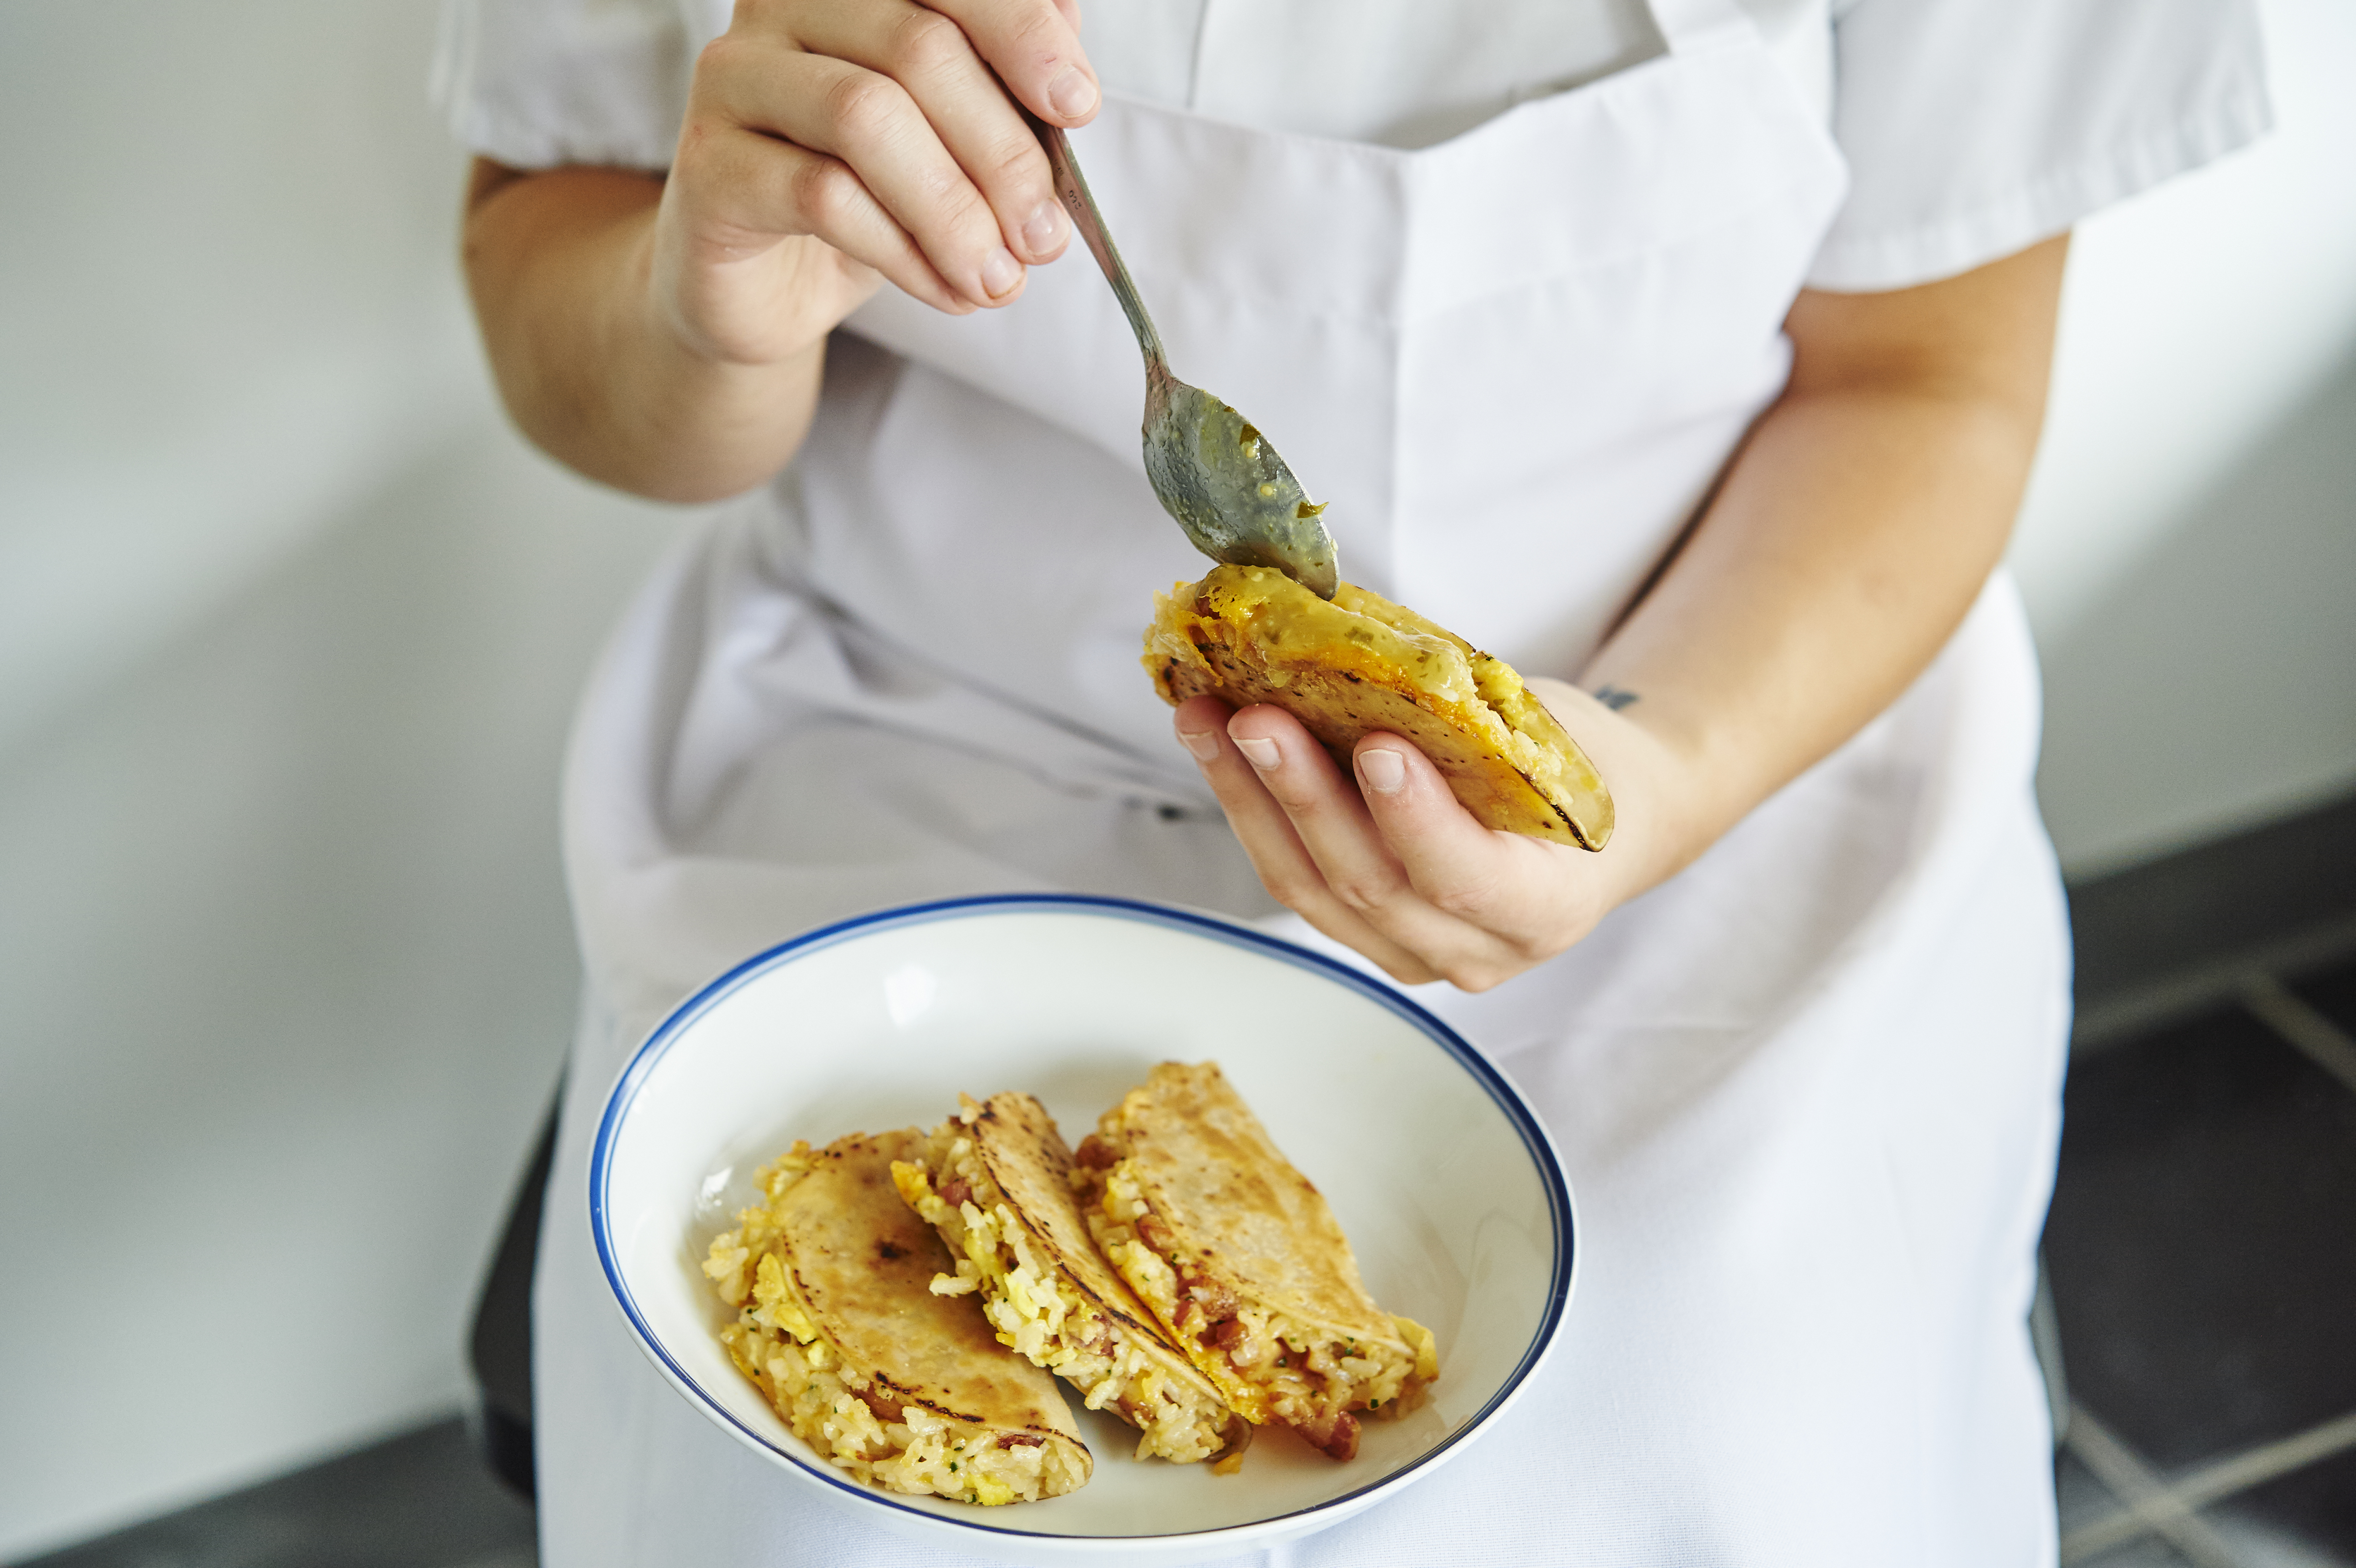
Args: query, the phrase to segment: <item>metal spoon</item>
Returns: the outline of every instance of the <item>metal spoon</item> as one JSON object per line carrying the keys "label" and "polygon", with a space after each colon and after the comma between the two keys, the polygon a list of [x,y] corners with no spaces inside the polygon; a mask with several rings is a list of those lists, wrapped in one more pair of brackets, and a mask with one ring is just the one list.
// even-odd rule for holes
{"label": "metal spoon", "polygon": [[1026,113],[1047,152],[1058,193],[1124,310],[1144,359],[1147,377],[1142,452],[1148,477],[1159,499],[1198,550],[1221,563],[1277,567],[1323,598],[1331,599],[1339,583],[1335,547],[1319,515],[1325,508],[1311,501],[1272,445],[1232,406],[1170,374],[1161,339],[1106,229],[1064,133]]}

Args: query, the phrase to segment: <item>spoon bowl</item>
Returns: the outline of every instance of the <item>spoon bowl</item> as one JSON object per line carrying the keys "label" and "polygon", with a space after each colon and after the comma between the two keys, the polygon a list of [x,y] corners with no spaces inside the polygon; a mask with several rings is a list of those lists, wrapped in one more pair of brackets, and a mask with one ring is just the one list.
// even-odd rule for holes
{"label": "spoon bowl", "polygon": [[1207,392],[1179,381],[1170,372],[1160,338],[1112,242],[1063,131],[1029,117],[1049,157],[1058,195],[1120,303],[1144,357],[1147,384],[1142,435],[1145,468],[1158,499],[1199,551],[1220,563],[1275,567],[1324,598],[1331,599],[1339,583],[1336,549],[1321,518],[1324,507],[1311,500],[1270,441],[1236,409]]}

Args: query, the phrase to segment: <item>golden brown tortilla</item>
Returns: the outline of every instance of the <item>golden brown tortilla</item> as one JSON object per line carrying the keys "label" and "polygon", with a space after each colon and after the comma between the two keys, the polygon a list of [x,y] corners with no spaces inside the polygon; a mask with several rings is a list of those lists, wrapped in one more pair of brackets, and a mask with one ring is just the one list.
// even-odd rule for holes
{"label": "golden brown tortilla", "polygon": [[789,1265],[809,1313],[855,1368],[868,1370],[877,1385],[950,1417],[1000,1433],[1039,1433],[1079,1443],[1079,1433],[1054,1380],[1004,1350],[971,1302],[933,1293],[930,1282],[954,1266],[938,1237],[899,1199],[889,1168],[922,1134],[912,1129],[865,1139],[845,1139],[818,1153],[809,1176],[787,1192],[783,1200]]}
{"label": "golden brown tortilla", "polygon": [[1289,1162],[1215,1064],[1163,1063],[1105,1117],[1078,1156],[1080,1189],[1095,1237],[1165,1330],[1234,1407],[1254,1421],[1289,1424],[1338,1459],[1355,1455],[1358,1410],[1410,1408],[1438,1369],[1430,1332],[1381,1310],[1362,1282],[1349,1242],[1322,1193]]}
{"label": "golden brown tortilla", "polygon": [[1613,826],[1612,799],[1593,765],[1510,667],[1419,616],[1355,585],[1342,584],[1330,604],[1273,568],[1221,564],[1198,582],[1156,596],[1156,616],[1146,632],[1144,661],[1162,696],[1174,706],[1194,695],[1213,695],[1236,706],[1271,703],[1299,718],[1347,771],[1355,741],[1370,732],[1394,733],[1414,743],[1436,765],[1466,809],[1486,826],[1594,850],[1607,843]]}
{"label": "golden brown tortilla", "polygon": [[[934,1291],[934,1280],[955,1267],[940,1239],[899,1199],[890,1167],[922,1144],[921,1133],[911,1129],[870,1137],[853,1134],[812,1154],[803,1144],[768,1171],[766,1207],[744,1211],[741,1229],[721,1239],[706,1269],[744,1312],[725,1339],[733,1356],[801,1435],[873,1484],[986,1502],[1058,1495],[1086,1482],[1093,1463],[1054,1378],[1002,1348],[974,1302]],[[877,1418],[882,1434],[854,1450],[838,1443],[833,1453],[817,1427],[830,1413],[771,1375],[768,1365],[784,1348],[793,1351],[797,1369],[812,1359]],[[998,1475],[1016,1489],[1007,1496],[991,1481],[1011,1449],[1055,1449],[1032,1475]],[[919,1410],[948,1423],[929,1446],[920,1431],[894,1439]],[[856,1407],[846,1403],[839,1413],[858,1420]]]}

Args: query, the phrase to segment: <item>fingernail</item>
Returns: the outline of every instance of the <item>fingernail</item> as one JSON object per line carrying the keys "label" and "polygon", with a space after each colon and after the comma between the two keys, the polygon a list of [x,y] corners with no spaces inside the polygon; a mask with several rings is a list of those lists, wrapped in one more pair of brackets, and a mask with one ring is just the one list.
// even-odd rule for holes
{"label": "fingernail", "polygon": [[1215,758],[1219,749],[1216,736],[1210,732],[1190,732],[1179,731],[1179,737],[1187,749],[1198,761],[1206,762]]}
{"label": "fingernail", "polygon": [[1097,104],[1098,89],[1076,68],[1066,68],[1049,87],[1048,99],[1051,106],[1060,115],[1067,119],[1076,118],[1087,113]]}
{"label": "fingernail", "polygon": [[1387,795],[1398,793],[1404,785],[1405,772],[1403,759],[1398,752],[1387,747],[1374,747],[1360,753],[1357,759],[1358,771],[1365,789]]}
{"label": "fingernail", "polygon": [[1041,203],[1022,228],[1023,238],[1034,255],[1042,255],[1053,250],[1061,239],[1063,229],[1063,210],[1059,203],[1052,199]]}
{"label": "fingernail", "polygon": [[1272,739],[1236,737],[1236,745],[1249,763],[1257,769],[1265,770],[1275,768],[1280,760],[1280,747]]}
{"label": "fingernail", "polygon": [[1010,252],[1001,247],[983,263],[980,276],[984,288],[991,298],[999,298],[1010,293],[1021,281],[1023,270],[1021,264]]}

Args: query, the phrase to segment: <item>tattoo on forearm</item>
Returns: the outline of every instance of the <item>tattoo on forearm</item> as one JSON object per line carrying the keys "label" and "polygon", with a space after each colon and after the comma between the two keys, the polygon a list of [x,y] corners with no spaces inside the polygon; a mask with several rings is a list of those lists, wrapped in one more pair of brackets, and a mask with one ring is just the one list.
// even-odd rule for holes
{"label": "tattoo on forearm", "polygon": [[1614,711],[1624,709],[1639,701],[1639,693],[1606,683],[1593,693],[1595,699]]}

